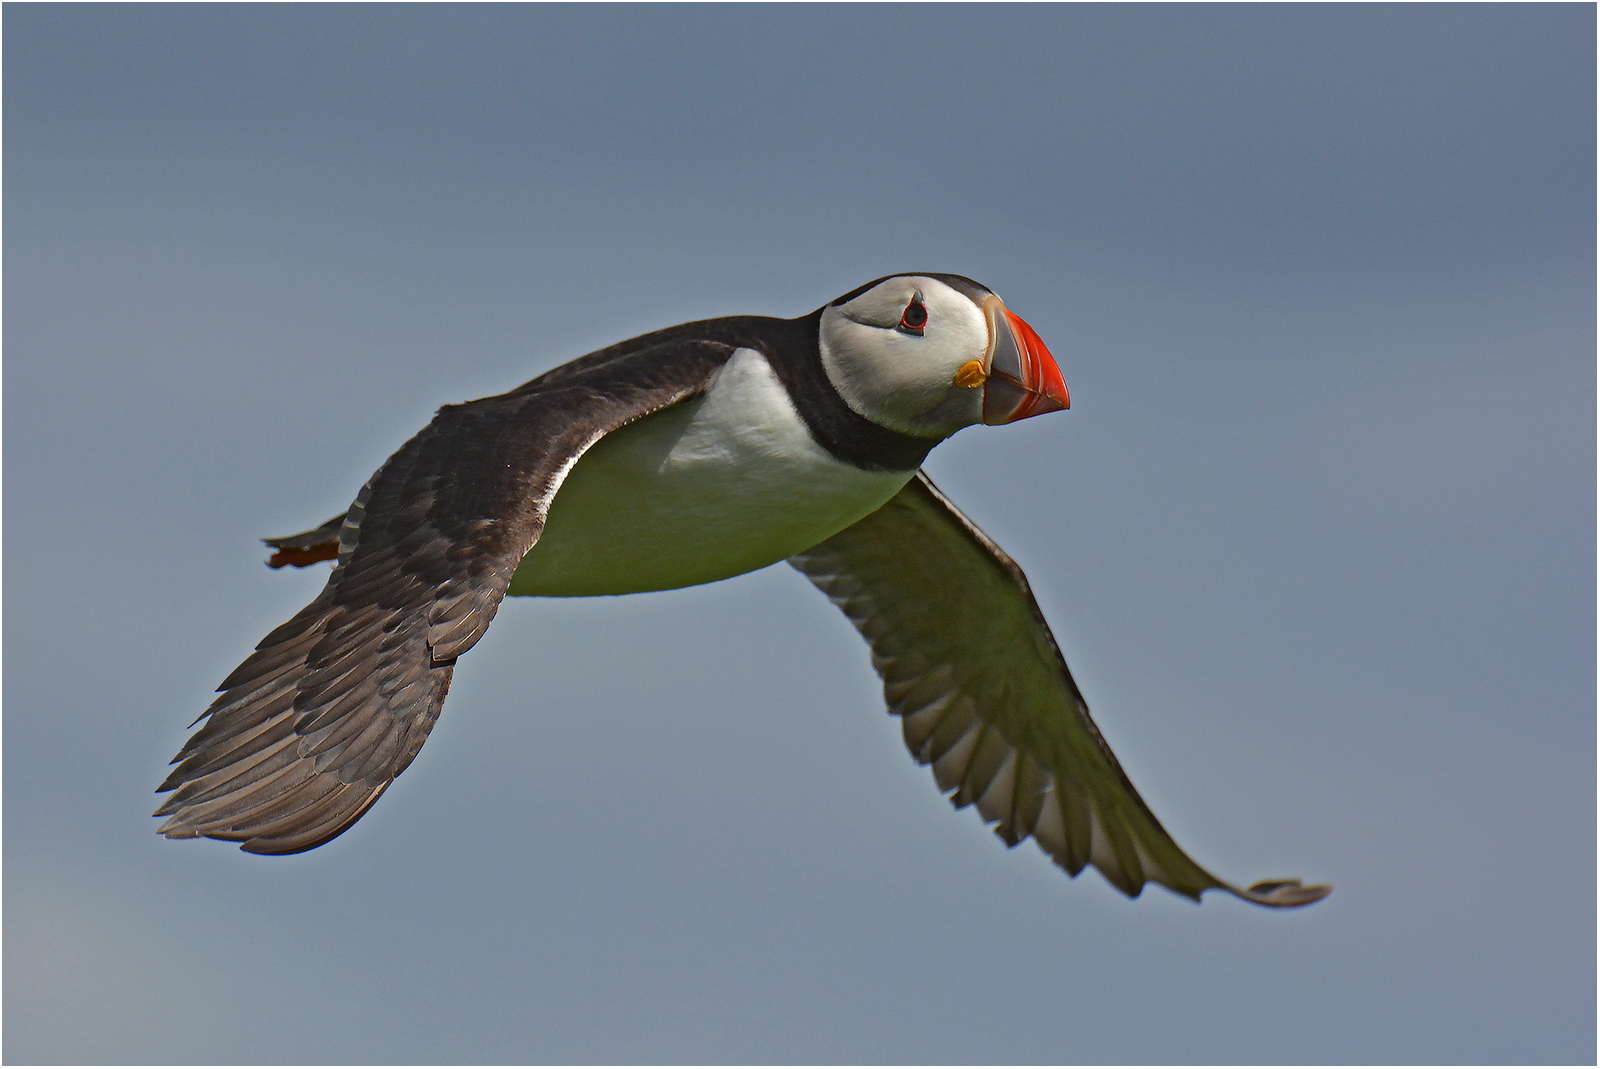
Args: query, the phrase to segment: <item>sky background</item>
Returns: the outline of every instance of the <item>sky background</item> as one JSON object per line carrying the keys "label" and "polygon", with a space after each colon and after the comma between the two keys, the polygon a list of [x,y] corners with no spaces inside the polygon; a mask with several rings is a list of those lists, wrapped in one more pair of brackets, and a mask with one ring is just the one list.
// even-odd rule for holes
{"label": "sky background", "polygon": [[[1590,6],[1130,7],[7,6],[4,16],[4,1059],[9,1062],[1591,1062],[1595,1060],[1595,10]],[[801,315],[869,279],[906,269],[965,273],[998,291],[1051,345],[1073,393],[1070,413],[962,433],[930,456],[933,479],[1023,565],[1105,735],[1156,813],[1196,860],[1236,882],[1293,875],[1338,886],[1325,903],[1280,914],[1212,895],[1199,907],[1155,887],[1129,902],[1092,871],[1072,882],[1029,843],[1009,853],[970,811],[955,813],[906,754],[859,639],[843,617],[786,565],[703,588],[614,599],[511,601],[460,667],[445,713],[421,757],[357,827],[327,847],[287,859],[156,837],[153,789],[219,680],[323,584],[325,572],[271,573],[257,540],[320,524],[440,405],[503,391],[586,351],[659,326],[727,313]]]}

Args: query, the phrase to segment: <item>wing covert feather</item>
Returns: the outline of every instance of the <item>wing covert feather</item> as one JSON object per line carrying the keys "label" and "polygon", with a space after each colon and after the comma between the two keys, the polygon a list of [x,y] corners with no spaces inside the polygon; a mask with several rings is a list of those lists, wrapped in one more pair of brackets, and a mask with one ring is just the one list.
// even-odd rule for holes
{"label": "wing covert feather", "polygon": [[518,564],[540,535],[550,502],[573,463],[600,437],[635,419],[696,395],[733,347],[705,340],[677,339],[613,357],[604,364],[552,383],[444,408],[372,476],[341,520],[269,545],[326,560],[337,536],[337,559],[326,586],[309,605],[267,636],[227,679],[159,790],[173,792],[156,813],[169,818],[158,830],[170,838],[208,837],[241,842],[249,852],[277,854],[308,850],[338,835],[360,817],[417,755],[439,715],[458,658],[477,642],[492,620]]}
{"label": "wing covert feather", "polygon": [[901,717],[906,745],[919,764],[931,764],[937,784],[958,809],[972,804],[1009,846],[1029,836],[1070,875],[1091,864],[1130,897],[1151,880],[1191,899],[1214,887],[1267,906],[1299,906],[1323,898],[1332,889],[1284,879],[1239,889],[1212,875],[1183,853],[1142,800],[1099,732],[1019,567],[919,473],[899,494],[876,512],[791,561],[849,617],[870,645],[873,664],[882,679],[889,712]]}

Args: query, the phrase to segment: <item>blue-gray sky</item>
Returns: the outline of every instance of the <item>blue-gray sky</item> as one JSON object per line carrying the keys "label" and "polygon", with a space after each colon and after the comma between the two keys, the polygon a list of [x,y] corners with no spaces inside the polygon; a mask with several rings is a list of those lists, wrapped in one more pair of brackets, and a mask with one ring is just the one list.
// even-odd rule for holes
{"label": "blue-gray sky", "polygon": [[[245,7],[5,6],[5,1058],[9,1061],[983,1061],[1594,1061],[1595,1051],[1595,11],[1590,5],[1315,7]],[[1024,565],[1104,732],[1157,814],[1200,862],[1237,881],[1291,874],[1338,885],[1328,902],[1282,915],[1210,896],[1198,907],[1155,888],[1128,902],[1092,873],[1071,882],[1029,844],[1008,853],[970,812],[954,813],[905,753],[858,638],[840,614],[786,566],[695,590],[616,599],[511,602],[460,668],[442,721],[419,759],[353,832],[310,854],[280,860],[154,836],[152,788],[221,676],[320,587],[323,575],[269,573],[256,539],[320,523],[440,404],[502,391],[589,349],[675,321],[732,313],[799,315],[875,276],[905,269],[963,272],[991,286],[1051,344],[1073,392],[1070,413],[960,434],[930,457],[934,479]]]}

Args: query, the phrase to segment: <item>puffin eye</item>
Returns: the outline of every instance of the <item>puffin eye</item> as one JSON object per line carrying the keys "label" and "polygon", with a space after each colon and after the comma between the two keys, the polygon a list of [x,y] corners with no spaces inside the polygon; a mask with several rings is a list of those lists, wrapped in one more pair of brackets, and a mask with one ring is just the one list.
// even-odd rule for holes
{"label": "puffin eye", "polygon": [[903,312],[898,329],[917,336],[922,336],[928,316],[925,306],[919,298],[913,298]]}

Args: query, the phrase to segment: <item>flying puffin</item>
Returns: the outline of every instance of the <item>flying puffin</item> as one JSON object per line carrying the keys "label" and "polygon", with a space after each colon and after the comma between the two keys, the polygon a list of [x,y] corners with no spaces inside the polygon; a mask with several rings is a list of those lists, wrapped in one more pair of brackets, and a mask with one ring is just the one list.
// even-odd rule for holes
{"label": "flying puffin", "polygon": [[564,364],[503,395],[446,406],[370,478],[346,513],[303,535],[270,540],[273,567],[335,561],[325,589],[230,674],[163,785],[161,835],[236,841],[253,854],[292,854],[322,845],[351,827],[414,760],[439,715],[457,660],[483,636],[504,596],[607,596],[704,584],[788,560],[840,607],[866,640],[909,749],[958,809],[971,804],[1009,846],[1029,837],[1072,876],[1091,864],[1129,897],[1151,880],[1192,899],[1215,887],[1264,906],[1295,907],[1323,898],[1332,888],[1279,879],[1239,888],[1212,875],[1181,851],[1138,794],[1102,737],[1017,564],[949,501],[918,468],[933,446],[969,424],[998,425],[1069,407],[1061,371],[1038,335],[988,288],[955,274],[885,276],[797,319],[739,316],[685,323],[613,345]]}

